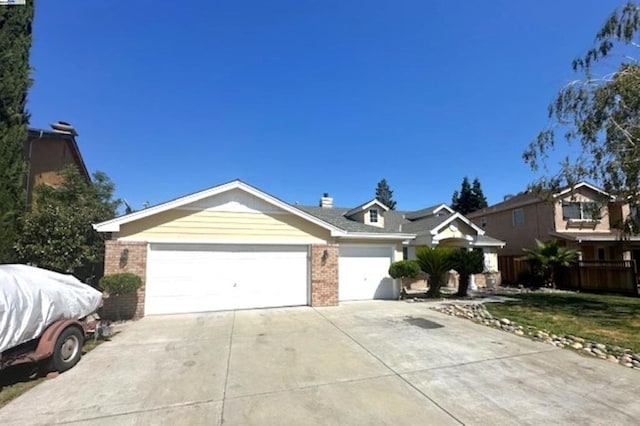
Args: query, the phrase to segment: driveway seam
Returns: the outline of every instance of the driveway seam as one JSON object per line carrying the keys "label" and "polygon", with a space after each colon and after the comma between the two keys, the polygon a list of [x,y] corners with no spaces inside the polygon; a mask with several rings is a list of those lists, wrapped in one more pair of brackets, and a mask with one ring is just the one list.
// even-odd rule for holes
{"label": "driveway seam", "polygon": [[494,361],[528,356],[541,354],[556,351],[561,349],[557,348],[553,348],[551,349],[538,351],[519,354],[507,355],[504,356],[465,362],[457,364],[448,365],[425,368],[416,370],[412,370],[400,373],[398,373],[404,375],[413,374],[418,374],[422,372],[453,368],[460,367]]}
{"label": "driveway seam", "polygon": [[182,403],[177,403],[160,406],[120,412],[119,413],[107,414],[100,416],[80,418],[80,419],[69,420],[52,423],[60,425],[91,421],[115,417],[119,417],[142,413],[147,413],[175,408],[179,408],[200,405],[211,403],[219,402],[222,400],[210,399],[209,400],[193,401]]}
{"label": "driveway seam", "polygon": [[231,358],[233,337],[234,332],[236,315],[236,311],[233,311],[233,315],[231,328],[229,336],[229,350],[227,360],[226,372],[223,393],[222,398],[222,402],[220,414],[219,424],[223,425],[224,421],[224,414],[226,397],[230,366],[230,362]]}
{"label": "driveway seam", "polygon": [[462,421],[421,390],[388,365],[379,357],[358,341],[348,333],[339,327],[332,321],[315,308],[313,308],[316,312],[335,328],[359,346],[379,362],[401,380],[416,391],[460,424],[465,425]]}
{"label": "driveway seam", "polygon": [[362,382],[387,377],[391,377],[397,375],[392,372],[392,373],[373,376],[369,377],[352,379],[311,385],[301,386],[294,388],[275,390],[243,395],[231,396],[227,399],[232,400],[236,400],[256,397],[257,396],[268,396],[282,393],[302,391],[329,386]]}

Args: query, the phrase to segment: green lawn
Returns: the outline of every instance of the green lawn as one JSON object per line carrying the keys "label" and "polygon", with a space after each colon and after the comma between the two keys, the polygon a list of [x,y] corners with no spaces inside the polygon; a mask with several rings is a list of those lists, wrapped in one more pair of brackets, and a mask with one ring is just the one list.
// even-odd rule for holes
{"label": "green lawn", "polygon": [[486,307],[495,318],[507,318],[521,325],[529,325],[559,335],[569,334],[602,343],[628,348],[636,353],[640,353],[640,298],[579,293],[527,293],[513,295],[519,302],[495,303],[487,303]]}

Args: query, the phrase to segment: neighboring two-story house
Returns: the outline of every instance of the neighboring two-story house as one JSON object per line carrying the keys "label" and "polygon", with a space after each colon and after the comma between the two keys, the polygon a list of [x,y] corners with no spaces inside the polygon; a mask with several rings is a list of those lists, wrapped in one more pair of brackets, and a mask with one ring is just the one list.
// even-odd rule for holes
{"label": "neighboring two-story house", "polygon": [[87,183],[91,182],[90,176],[81,154],[76,140],[77,132],[69,123],[63,122],[51,123],[51,130],[28,128],[28,139],[23,143],[23,153],[26,164],[25,186],[27,197],[27,202],[31,203],[34,190],[39,185],[44,184],[56,187],[60,184],[60,171],[69,165],[75,165],[82,176],[86,179]]}
{"label": "neighboring two-story house", "polygon": [[565,188],[552,195],[551,199],[543,199],[531,192],[522,193],[491,206],[466,215],[476,224],[490,234],[506,242],[506,247],[501,251],[500,256],[522,256],[524,248],[536,248],[535,240],[548,241],[554,238],[568,247],[578,250],[581,260],[640,260],[640,237],[625,237],[624,242],[620,229],[622,222],[629,214],[629,207],[627,203],[620,202],[601,189],[584,181],[571,188]]}

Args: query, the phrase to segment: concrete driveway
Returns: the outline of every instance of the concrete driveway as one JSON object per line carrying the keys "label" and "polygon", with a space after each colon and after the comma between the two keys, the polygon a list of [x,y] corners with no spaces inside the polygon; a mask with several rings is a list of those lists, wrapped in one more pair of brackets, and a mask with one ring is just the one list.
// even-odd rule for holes
{"label": "concrete driveway", "polygon": [[448,316],[429,310],[427,303],[367,302],[315,309],[308,307],[150,317],[137,321],[112,340],[86,355],[75,368],[53,380],[48,380],[0,410],[0,424],[86,424],[123,425],[304,424],[392,424],[396,425],[443,424],[636,424],[640,416],[640,373],[632,370]]}

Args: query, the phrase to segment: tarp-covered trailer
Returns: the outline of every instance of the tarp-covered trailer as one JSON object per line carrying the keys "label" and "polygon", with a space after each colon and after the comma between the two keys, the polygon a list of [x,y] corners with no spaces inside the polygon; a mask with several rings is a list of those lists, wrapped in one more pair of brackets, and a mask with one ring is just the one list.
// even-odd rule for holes
{"label": "tarp-covered trailer", "polygon": [[72,276],[25,265],[0,265],[0,370],[16,364],[45,362],[46,370],[63,372],[74,366],[80,359],[86,334],[85,324],[82,319],[97,310],[102,302],[102,293]]}

